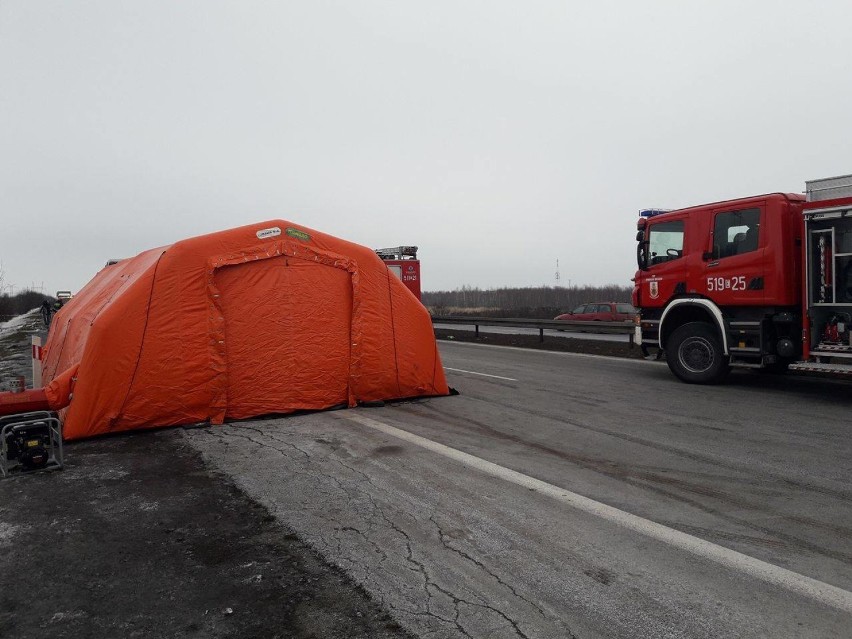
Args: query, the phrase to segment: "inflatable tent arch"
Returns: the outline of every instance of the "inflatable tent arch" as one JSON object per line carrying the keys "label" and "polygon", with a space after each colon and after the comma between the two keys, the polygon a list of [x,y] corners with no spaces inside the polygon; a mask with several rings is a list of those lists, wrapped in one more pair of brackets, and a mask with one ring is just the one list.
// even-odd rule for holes
{"label": "inflatable tent arch", "polygon": [[274,220],[184,240],[104,267],[55,317],[48,335],[43,371],[48,399],[53,406],[63,406],[64,439],[76,439],[105,433],[207,421],[216,424],[226,420],[398,398],[449,394],[428,312],[370,249],[286,221]]}

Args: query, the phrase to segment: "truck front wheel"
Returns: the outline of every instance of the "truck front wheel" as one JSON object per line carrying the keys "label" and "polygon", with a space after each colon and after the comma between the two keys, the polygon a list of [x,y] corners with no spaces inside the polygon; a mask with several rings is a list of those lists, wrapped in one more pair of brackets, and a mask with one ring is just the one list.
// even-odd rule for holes
{"label": "truck front wheel", "polygon": [[724,356],[720,339],[712,326],[704,322],[691,322],[676,328],[666,342],[666,360],[673,374],[686,383],[705,384],[714,384],[722,380],[729,371],[728,359]]}

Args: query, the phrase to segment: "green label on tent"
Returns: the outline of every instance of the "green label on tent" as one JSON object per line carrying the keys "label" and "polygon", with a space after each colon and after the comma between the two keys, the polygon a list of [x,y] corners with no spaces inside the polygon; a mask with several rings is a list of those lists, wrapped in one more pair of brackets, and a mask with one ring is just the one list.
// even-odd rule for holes
{"label": "green label on tent", "polygon": [[310,235],[300,230],[290,227],[288,227],[285,232],[288,236],[304,241],[310,241],[311,237]]}

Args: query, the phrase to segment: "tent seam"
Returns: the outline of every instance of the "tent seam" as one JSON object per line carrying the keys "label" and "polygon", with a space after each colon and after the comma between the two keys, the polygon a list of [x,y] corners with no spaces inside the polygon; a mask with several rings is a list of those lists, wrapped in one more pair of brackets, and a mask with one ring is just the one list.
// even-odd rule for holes
{"label": "tent seam", "polygon": [[391,325],[393,340],[394,354],[395,370],[397,385],[397,390],[398,394],[402,394],[401,384],[399,376],[399,366],[397,344],[395,328],[395,318],[392,291],[392,286],[390,282],[391,272],[386,266],[389,302],[391,315]]}
{"label": "tent seam", "polygon": [[151,302],[153,298],[153,291],[156,281],[156,277],[159,265],[162,258],[166,251],[163,251],[158,258],[154,268],[148,302],[146,306],[145,322],[143,326],[142,337],[137,358],[131,378],[124,399],[120,408],[112,419],[110,419],[110,430],[112,430],[113,423],[119,419],[122,415],[137,375],[142,353],[144,349],[145,338],[147,334],[147,325],[149,320],[151,307]]}
{"label": "tent seam", "polygon": [[63,326],[63,337],[59,351],[59,352],[56,358],[56,363],[52,371],[45,375],[44,369],[42,373],[44,379],[49,377],[52,380],[56,376],[62,356],[64,352],[65,342],[67,335],[68,329],[74,318],[70,318]]}
{"label": "tent seam", "polygon": [[436,340],[433,347],[433,372],[432,383],[431,381],[433,391],[438,391],[435,382],[437,372],[437,365],[439,357],[438,349]]}

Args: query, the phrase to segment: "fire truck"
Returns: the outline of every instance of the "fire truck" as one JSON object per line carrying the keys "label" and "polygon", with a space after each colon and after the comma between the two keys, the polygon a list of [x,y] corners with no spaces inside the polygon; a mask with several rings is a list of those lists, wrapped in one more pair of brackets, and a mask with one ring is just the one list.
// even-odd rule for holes
{"label": "fire truck", "polygon": [[852,175],[807,181],[805,195],[776,193],[713,203],[677,210],[650,209],[641,211],[637,227],[637,271],[634,278],[633,303],[640,310],[639,329],[642,346],[660,349],[674,375],[684,382],[709,384],[721,381],[732,367],[778,371],[792,370],[838,376],[852,376]]}
{"label": "fire truck", "polygon": [[418,246],[401,246],[391,248],[375,249],[376,253],[385,263],[390,271],[399,278],[416,297],[419,301],[421,298],[420,263],[417,257]]}

